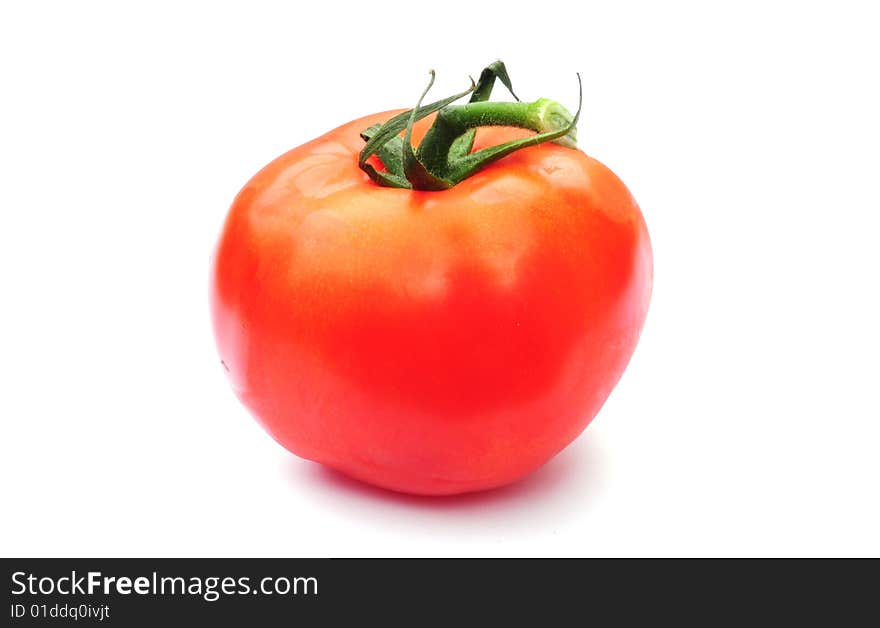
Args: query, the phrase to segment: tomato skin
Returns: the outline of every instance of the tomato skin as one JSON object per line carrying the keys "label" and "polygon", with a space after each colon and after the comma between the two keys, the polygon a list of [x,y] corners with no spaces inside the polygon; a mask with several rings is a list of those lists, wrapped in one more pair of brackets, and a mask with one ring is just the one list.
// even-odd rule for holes
{"label": "tomato skin", "polygon": [[[359,131],[391,116],[394,111],[354,121],[277,158],[252,178],[232,203],[214,257],[211,278],[212,315],[219,352],[238,397],[278,442],[294,453],[373,484],[402,492],[437,495],[482,490],[513,482],[539,467],[573,440],[595,416],[622,373],[636,345],[647,312],[652,283],[652,256],[648,234],[639,208],[621,181],[606,167],[579,151],[549,143],[524,149],[486,168],[447,191],[423,192],[379,187],[358,168]],[[475,150],[523,135],[518,129],[489,128],[478,131]],[[430,123],[430,118],[416,126],[416,141]]]}

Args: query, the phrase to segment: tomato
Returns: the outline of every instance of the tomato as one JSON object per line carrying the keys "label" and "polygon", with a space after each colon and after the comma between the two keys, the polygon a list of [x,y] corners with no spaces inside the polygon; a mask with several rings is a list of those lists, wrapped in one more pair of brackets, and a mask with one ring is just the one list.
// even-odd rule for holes
{"label": "tomato", "polygon": [[[577,149],[550,143],[527,147],[488,166],[446,190],[428,191],[380,187],[357,166],[363,129],[386,121],[395,111],[355,120],[277,158],[252,178],[234,200],[222,230],[211,273],[212,316],[219,353],[238,396],[273,438],[292,452],[378,486],[409,493],[439,495],[487,489],[513,482],[539,467],[576,438],[597,413],[630,360],[646,316],[652,286],[652,255],[644,218],[627,188],[608,168]],[[479,128],[474,149],[528,136],[528,131],[506,127]],[[433,117],[417,122],[412,138],[423,137]]]}

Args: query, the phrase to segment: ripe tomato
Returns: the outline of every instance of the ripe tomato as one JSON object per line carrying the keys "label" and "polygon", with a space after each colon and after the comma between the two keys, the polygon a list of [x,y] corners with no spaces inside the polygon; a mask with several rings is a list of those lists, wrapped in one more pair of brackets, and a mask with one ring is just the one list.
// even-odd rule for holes
{"label": "ripe tomato", "polygon": [[[634,349],[646,315],[652,285],[652,253],[640,209],[622,182],[605,166],[576,149],[548,143],[526,148],[502,159],[445,191],[422,191],[379,187],[358,167],[359,131],[388,119],[394,111],[353,121],[277,158],[252,178],[233,202],[220,237],[211,275],[212,314],[219,352],[237,395],[278,442],[294,453],[381,487],[418,494],[454,494],[510,484],[540,466],[572,441],[593,418],[620,377]],[[529,135],[521,129],[493,127],[477,131],[475,149]],[[423,137],[431,118],[416,123],[413,138]]]}

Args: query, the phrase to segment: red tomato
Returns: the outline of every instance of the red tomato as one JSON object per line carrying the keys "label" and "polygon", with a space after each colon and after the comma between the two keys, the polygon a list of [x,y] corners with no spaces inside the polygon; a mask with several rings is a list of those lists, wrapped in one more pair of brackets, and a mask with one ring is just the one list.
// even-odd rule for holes
{"label": "red tomato", "polygon": [[[606,167],[579,150],[548,143],[515,152],[447,190],[430,192],[379,187],[358,167],[359,131],[389,118],[387,112],[354,121],[279,157],[256,175],[236,197],[226,220],[212,266],[212,312],[219,352],[238,396],[278,442],[294,453],[370,483],[402,492],[438,495],[480,490],[511,483],[539,467],[572,441],[594,417],[620,377],[634,349],[646,315],[652,286],[652,257],[647,229],[637,204],[621,181]],[[477,131],[476,149],[528,135],[527,131],[496,126]],[[429,119],[417,123],[414,139],[424,135]]]}

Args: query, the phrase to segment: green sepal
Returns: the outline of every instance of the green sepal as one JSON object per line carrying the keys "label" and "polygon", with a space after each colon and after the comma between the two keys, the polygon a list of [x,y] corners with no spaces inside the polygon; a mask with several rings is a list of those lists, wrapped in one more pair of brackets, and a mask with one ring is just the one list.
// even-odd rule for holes
{"label": "green sepal", "polygon": [[433,113],[472,92],[476,86],[472,79],[470,88],[460,93],[414,110],[409,110],[396,115],[383,124],[369,140],[359,154],[359,167],[367,173],[374,182],[390,187],[405,188],[412,187],[405,178],[386,172],[380,172],[367,162],[370,157],[378,152],[379,148],[387,143],[405,129],[412,116],[415,122]]}
{"label": "green sepal", "polygon": [[435,72],[430,70],[431,78],[415,107],[411,112],[406,128],[402,149],[402,155],[404,175],[414,189],[423,190],[440,190],[447,189],[453,185],[451,182],[436,176],[426,168],[416,155],[412,147],[412,133],[414,124],[423,99],[432,86],[435,78]]}
{"label": "green sepal", "polygon": [[[379,147],[376,154],[389,173],[402,177],[404,176],[402,160],[403,140],[399,135],[395,135],[384,144]],[[381,128],[381,124],[375,124],[360,133],[361,138],[365,141],[369,141]]]}

